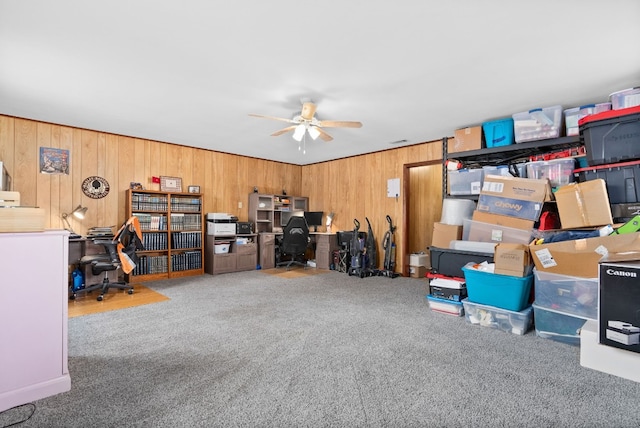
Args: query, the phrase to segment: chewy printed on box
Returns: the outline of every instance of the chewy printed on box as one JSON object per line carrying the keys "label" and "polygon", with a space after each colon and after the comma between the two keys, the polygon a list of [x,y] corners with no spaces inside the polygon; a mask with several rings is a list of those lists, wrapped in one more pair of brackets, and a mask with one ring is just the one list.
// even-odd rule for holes
{"label": "chewy printed on box", "polygon": [[536,221],[540,216],[544,202],[554,199],[548,179],[532,179],[490,175],[485,178],[478,202],[477,207],[478,211],[514,217]]}

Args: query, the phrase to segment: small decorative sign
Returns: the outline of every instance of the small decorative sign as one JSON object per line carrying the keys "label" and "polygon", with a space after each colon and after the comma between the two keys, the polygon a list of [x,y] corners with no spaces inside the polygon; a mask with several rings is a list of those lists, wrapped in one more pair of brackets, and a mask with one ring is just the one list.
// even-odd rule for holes
{"label": "small decorative sign", "polygon": [[40,147],[40,172],[44,174],[69,174],[69,150],[54,148]]}
{"label": "small decorative sign", "polygon": [[200,193],[200,186],[198,185],[192,185],[188,186],[188,193]]}
{"label": "small decorative sign", "polygon": [[162,176],[160,178],[160,187],[161,191],[170,192],[182,192],[182,179],[178,177]]}

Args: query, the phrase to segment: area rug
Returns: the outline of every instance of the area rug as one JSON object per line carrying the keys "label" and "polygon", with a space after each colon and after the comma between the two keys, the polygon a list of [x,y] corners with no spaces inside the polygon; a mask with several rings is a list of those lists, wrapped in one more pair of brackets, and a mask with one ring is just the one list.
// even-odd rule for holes
{"label": "area rug", "polygon": [[86,294],[82,293],[73,300],[69,300],[68,309],[68,314],[69,318],[96,313],[116,310],[154,303],[169,300],[169,298],[144,286],[137,284],[133,284],[134,288],[133,294],[129,295],[126,291],[113,289],[108,291],[104,296],[103,301],[97,301],[98,291]]}
{"label": "area rug", "polygon": [[322,274],[330,272],[330,270],[322,269],[308,268],[304,268],[299,266],[295,266],[290,268],[288,271],[285,267],[278,268],[264,269],[260,272],[271,275],[277,276],[283,278],[297,278],[314,275]]}

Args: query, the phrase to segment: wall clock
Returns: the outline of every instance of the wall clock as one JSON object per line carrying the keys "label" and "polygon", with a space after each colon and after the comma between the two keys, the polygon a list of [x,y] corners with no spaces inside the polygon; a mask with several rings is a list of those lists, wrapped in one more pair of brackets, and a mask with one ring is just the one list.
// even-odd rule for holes
{"label": "wall clock", "polygon": [[85,179],[82,183],[82,190],[85,195],[91,198],[95,199],[99,199],[105,197],[109,192],[110,188],[109,184],[106,179],[98,176],[90,176]]}

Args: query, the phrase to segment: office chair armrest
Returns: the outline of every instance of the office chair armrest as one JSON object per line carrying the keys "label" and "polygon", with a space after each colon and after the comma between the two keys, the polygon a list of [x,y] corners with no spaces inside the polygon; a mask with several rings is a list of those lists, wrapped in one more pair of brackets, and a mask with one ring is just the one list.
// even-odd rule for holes
{"label": "office chair armrest", "polygon": [[112,245],[116,245],[116,243],[115,242],[111,240],[101,239],[94,239],[93,242],[94,244],[99,245],[105,245],[103,246]]}

